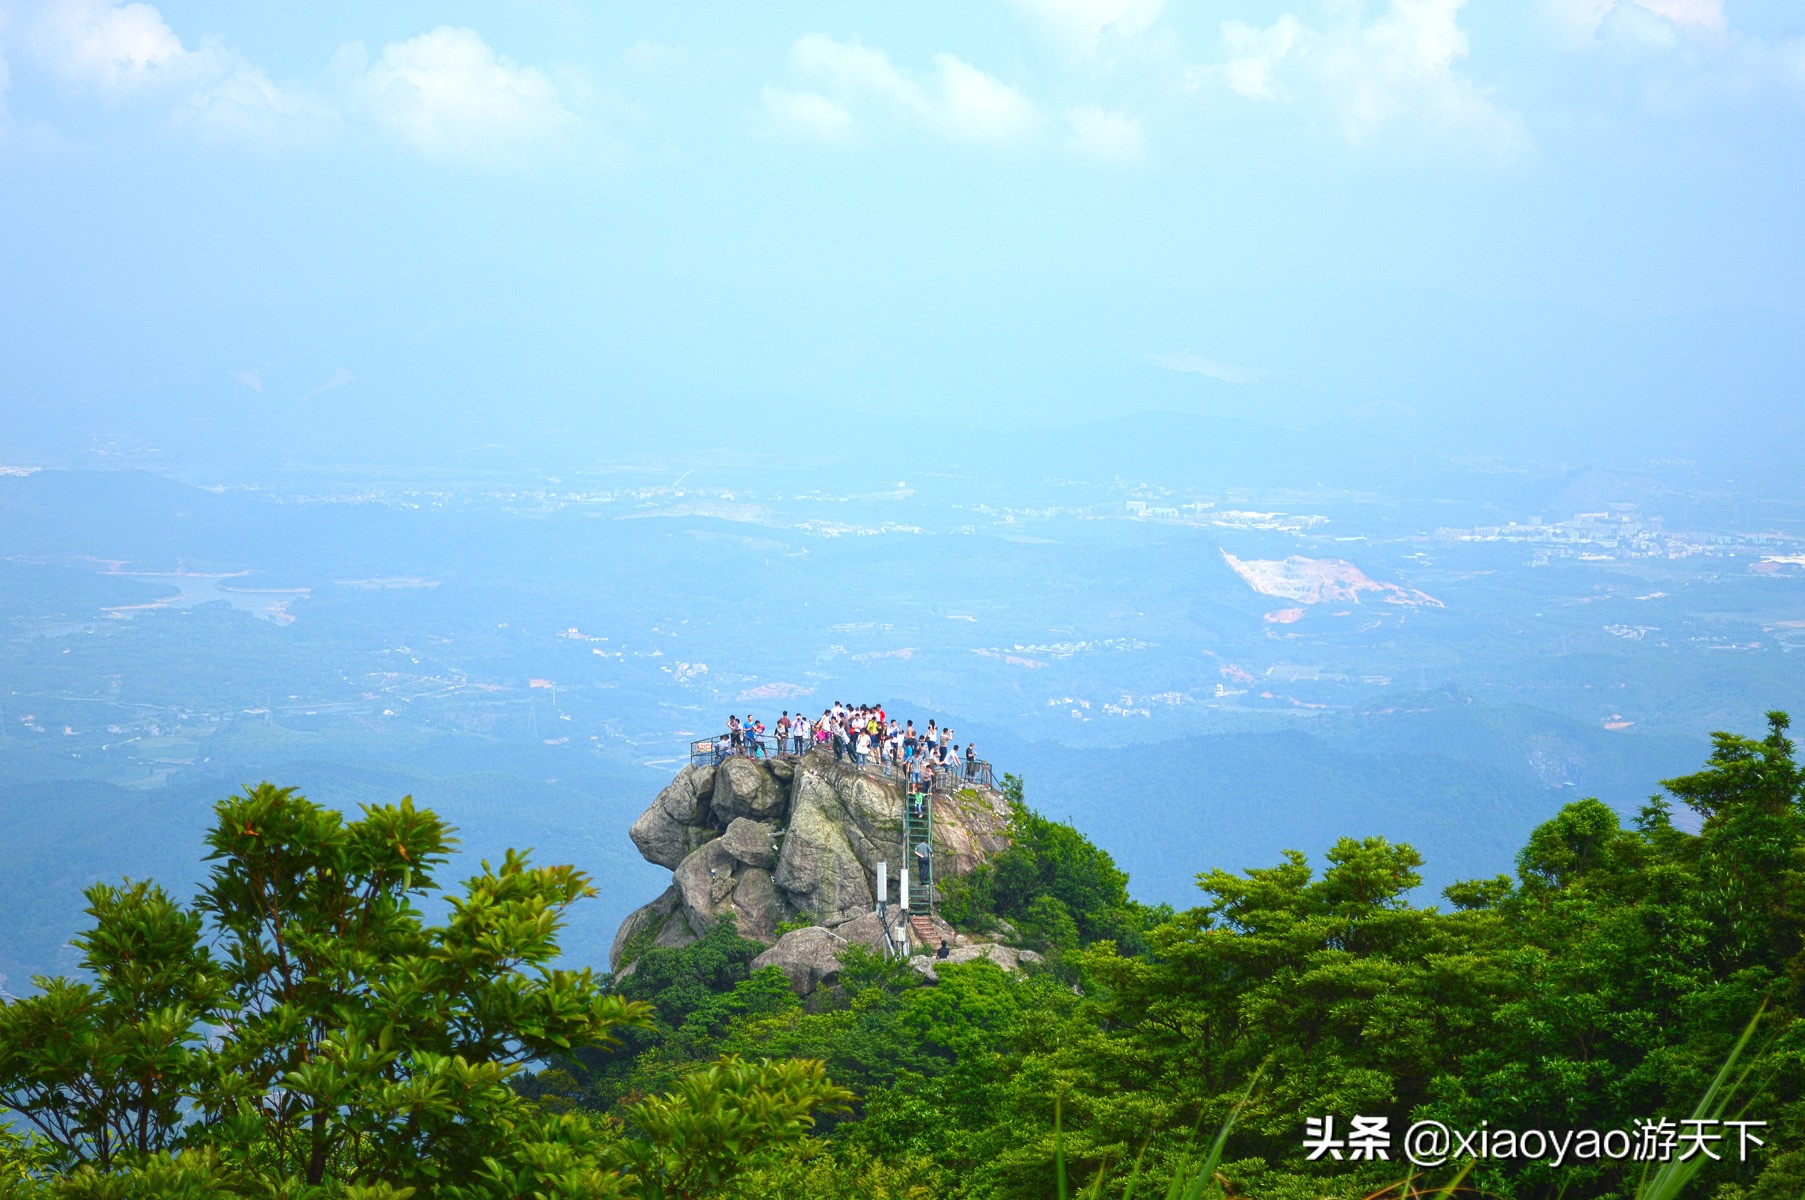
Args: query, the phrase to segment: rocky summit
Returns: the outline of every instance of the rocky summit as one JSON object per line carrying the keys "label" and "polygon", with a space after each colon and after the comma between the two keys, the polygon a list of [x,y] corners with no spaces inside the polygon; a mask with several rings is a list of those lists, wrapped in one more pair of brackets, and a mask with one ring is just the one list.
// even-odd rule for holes
{"label": "rocky summit", "polygon": [[[889,902],[896,903],[899,869],[912,863],[902,843],[905,795],[902,783],[840,761],[819,748],[799,758],[760,760],[737,756],[682,770],[635,822],[629,834],[645,859],[673,870],[671,887],[625,918],[611,946],[611,968],[622,973],[646,946],[682,947],[730,913],[741,935],[773,947],[766,955],[805,993],[832,974],[837,948],[851,941],[882,947],[884,931],[874,914],[877,864],[889,863]],[[1010,812],[1004,798],[991,788],[974,785],[935,795],[933,802],[933,860],[938,880],[965,874],[1007,847]],[[779,939],[779,925],[810,922]]]}

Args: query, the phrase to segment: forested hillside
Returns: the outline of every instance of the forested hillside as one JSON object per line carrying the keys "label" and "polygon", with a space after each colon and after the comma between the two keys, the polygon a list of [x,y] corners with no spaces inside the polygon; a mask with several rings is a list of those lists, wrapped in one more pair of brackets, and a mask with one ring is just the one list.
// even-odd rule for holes
{"label": "forested hillside", "polygon": [[[1780,713],[1762,737],[1718,734],[1708,763],[1674,780],[1627,825],[1605,804],[1581,799],[1535,830],[1511,875],[1453,884],[1434,907],[1413,903],[1421,856],[1380,838],[1342,839],[1319,870],[1299,855],[1245,871],[1203,868],[1193,908],[1138,905],[1111,857],[1074,829],[1037,815],[1015,780],[1011,847],[949,889],[941,912],[958,926],[1040,949],[1047,963],[1020,976],[983,961],[940,966],[937,978],[850,948],[837,984],[799,999],[776,968],[749,969],[762,947],[720,920],[693,946],[645,950],[625,977],[551,969],[559,925],[590,888],[573,867],[536,867],[510,851],[450,894],[450,918],[436,926],[423,916],[453,831],[406,800],[350,821],[269,784],[217,805],[206,886],[189,906],[145,882],[92,888],[80,978],[38,980],[35,994],[0,1006],[0,1101],[15,1113],[0,1196],[512,1197],[517,1196],[1052,1197],[1066,1180],[1113,1196],[1196,1177],[1201,1195],[1307,1200],[1460,1185],[1499,1198],[1708,1196],[1723,1200],[1794,1200],[1805,1189],[1805,781]],[[1488,1134],[1430,1168],[1407,1161],[1404,1130],[1425,1121]],[[1380,1118],[1390,1137],[1380,1146],[1346,1135]],[[1696,814],[1697,835],[1675,827],[1673,804]],[[1570,1130],[1581,1136],[1555,1157],[1545,1143]],[[1226,1130],[1219,1161],[1200,1156]]]}

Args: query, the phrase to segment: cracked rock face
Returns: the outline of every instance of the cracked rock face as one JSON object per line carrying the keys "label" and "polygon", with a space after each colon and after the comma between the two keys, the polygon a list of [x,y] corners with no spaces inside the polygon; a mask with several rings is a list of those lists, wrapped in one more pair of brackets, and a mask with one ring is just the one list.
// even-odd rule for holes
{"label": "cracked rock face", "polygon": [[816,925],[787,933],[770,948],[751,961],[751,969],[757,970],[767,966],[775,966],[782,971],[798,995],[807,996],[823,984],[832,984],[842,968],[838,955],[849,943],[832,931]]}
{"label": "cracked rock face", "polygon": [[742,757],[732,757],[714,769],[713,787],[710,794],[710,804],[715,826],[724,827],[736,817],[771,818],[782,811],[785,800],[783,786],[765,763]]}
{"label": "cracked rock face", "polygon": [[[900,841],[904,794],[899,782],[867,774],[834,760],[830,752],[815,749],[802,759],[767,762],[735,757],[717,766],[684,768],[634,823],[629,833],[644,859],[673,870],[672,887],[625,919],[610,951],[613,970],[622,971],[646,945],[681,946],[695,940],[726,915],[733,915],[740,935],[776,946],[778,925],[807,913],[817,927],[838,926],[872,913],[878,862],[890,863],[890,901],[895,902],[899,870],[910,861]],[[935,799],[934,838],[940,879],[967,873],[1007,846],[1008,808],[998,792],[975,788]],[[855,941],[870,945],[870,932],[859,924]],[[809,990],[822,981],[817,971]]]}
{"label": "cracked rock face", "polygon": [[886,942],[884,923],[874,910],[863,913],[851,920],[834,927],[833,932],[850,944],[862,946],[878,954],[883,954],[889,945],[906,945],[905,925],[899,912],[892,912],[891,919],[890,942]]}
{"label": "cracked rock face", "polygon": [[776,843],[777,837],[776,826],[739,816],[730,822],[721,839],[730,854],[744,865],[768,870],[776,866],[777,856]]}

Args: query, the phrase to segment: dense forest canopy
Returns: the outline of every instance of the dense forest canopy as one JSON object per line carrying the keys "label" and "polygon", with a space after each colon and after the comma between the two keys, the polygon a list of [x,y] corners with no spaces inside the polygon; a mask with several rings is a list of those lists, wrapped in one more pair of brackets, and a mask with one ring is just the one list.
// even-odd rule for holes
{"label": "dense forest canopy", "polygon": [[[1761,738],[1717,734],[1710,760],[1625,821],[1597,800],[1576,801],[1534,832],[1510,876],[1456,883],[1436,906],[1417,903],[1418,852],[1380,838],[1341,839],[1318,872],[1298,853],[1266,868],[1200,873],[1200,903],[1184,911],[1138,905],[1109,855],[1071,828],[1037,815],[1014,780],[1011,849],[947,890],[943,911],[955,924],[1044,952],[1047,965],[1020,976],[983,961],[941,967],[935,984],[907,966],[851,951],[837,985],[800,1000],[727,920],[684,949],[646,949],[623,978],[555,967],[562,916],[591,890],[574,867],[537,867],[513,851],[454,890],[442,925],[422,915],[454,840],[444,822],[406,800],[348,820],[267,783],[217,805],[208,883],[189,904],[144,881],[90,888],[81,978],[37,979],[35,993],[0,1005],[0,1100],[14,1120],[0,1135],[0,1196],[567,1197],[588,1196],[1054,1196],[1061,1172],[1116,1196],[1130,1180],[1196,1174],[1196,1150],[1226,1127],[1225,1151],[1199,1177],[1203,1192],[1277,1200],[1347,1197],[1447,1182],[1508,1198],[1647,1196],[1661,1164],[1596,1154],[1560,1161],[1522,1150],[1418,1172],[1394,1140],[1386,1157],[1310,1153],[1305,1129],[1383,1118],[1393,1132],[1427,1120],[1458,1130],[1631,1130],[1654,1118],[1683,1122],[1709,1094],[1712,1117],[1748,1122],[1687,1164],[1686,1194],[1723,1200],[1795,1200],[1805,1182],[1805,784],[1782,713]],[[1697,814],[1697,834],[1675,826],[1673,801]]]}

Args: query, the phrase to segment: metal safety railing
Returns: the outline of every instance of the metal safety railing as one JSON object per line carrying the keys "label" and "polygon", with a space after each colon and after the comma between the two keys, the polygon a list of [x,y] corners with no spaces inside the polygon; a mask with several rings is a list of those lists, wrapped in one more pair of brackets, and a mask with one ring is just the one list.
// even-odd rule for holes
{"label": "metal safety railing", "polygon": [[957,767],[949,767],[936,770],[932,783],[933,790],[941,792],[955,792],[965,787],[976,786],[994,790],[995,786],[991,764],[983,760],[962,760]]}
{"label": "metal safety railing", "polygon": [[[913,762],[898,761],[888,753],[870,752],[864,754],[844,749],[835,758],[865,772],[882,777],[926,782],[932,791],[943,793],[955,792],[967,786],[995,790],[995,776],[990,762],[979,759],[958,759],[952,764],[928,767],[918,772]],[[730,757],[738,756],[756,759],[795,759],[816,748],[832,751],[832,743],[827,741],[814,742],[804,738],[744,737],[736,748],[726,735],[716,738],[695,740],[690,743],[690,763],[694,766],[718,765]]]}
{"label": "metal safety railing", "polygon": [[791,737],[778,740],[774,735],[743,738],[740,745],[736,746],[724,735],[715,739],[701,739],[690,742],[690,764],[694,766],[716,765],[730,757],[738,756],[757,759],[798,758],[817,745],[807,739]]}

